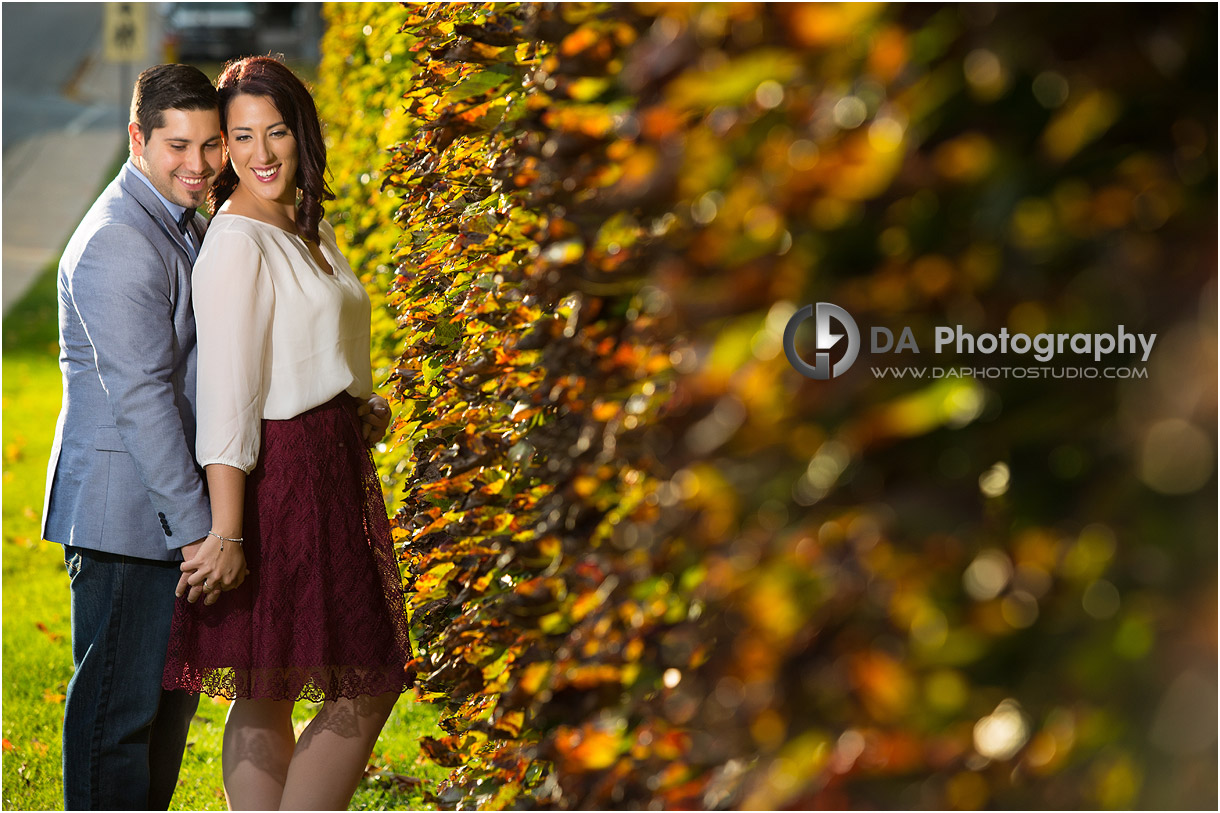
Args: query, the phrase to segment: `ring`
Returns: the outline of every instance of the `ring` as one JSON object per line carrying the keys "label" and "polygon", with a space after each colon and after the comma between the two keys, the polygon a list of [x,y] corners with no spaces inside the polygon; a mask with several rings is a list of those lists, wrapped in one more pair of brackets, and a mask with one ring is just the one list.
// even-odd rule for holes
{"label": "ring", "polygon": [[206,588],[207,588],[208,584],[208,580],[205,578],[203,581],[203,587]]}

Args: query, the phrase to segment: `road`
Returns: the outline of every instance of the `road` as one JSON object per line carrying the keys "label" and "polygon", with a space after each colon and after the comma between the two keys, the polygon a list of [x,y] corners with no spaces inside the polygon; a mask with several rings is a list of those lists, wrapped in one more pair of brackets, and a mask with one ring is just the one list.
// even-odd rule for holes
{"label": "road", "polygon": [[2,5],[3,27],[2,146],[6,154],[14,145],[39,134],[90,125],[123,125],[117,100],[83,100],[72,86],[89,66],[93,54],[99,50],[104,6],[99,3],[6,3]]}

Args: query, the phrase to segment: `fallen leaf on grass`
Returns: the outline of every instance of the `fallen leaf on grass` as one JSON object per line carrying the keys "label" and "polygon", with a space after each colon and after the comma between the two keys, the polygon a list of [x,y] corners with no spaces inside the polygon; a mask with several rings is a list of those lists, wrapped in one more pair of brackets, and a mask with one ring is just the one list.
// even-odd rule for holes
{"label": "fallen leaf on grass", "polygon": [[4,752],[12,751],[15,747],[8,738],[4,738],[0,744]]}
{"label": "fallen leaf on grass", "polygon": [[63,636],[58,633],[51,632],[45,624],[41,622],[37,622],[36,627],[49,639],[53,642],[58,642]]}
{"label": "fallen leaf on grass", "polygon": [[45,755],[48,751],[48,745],[36,739],[32,739],[31,744],[32,748],[40,755]]}
{"label": "fallen leaf on grass", "polygon": [[61,703],[66,699],[66,695],[50,688],[44,690],[43,697],[44,702],[51,703]]}

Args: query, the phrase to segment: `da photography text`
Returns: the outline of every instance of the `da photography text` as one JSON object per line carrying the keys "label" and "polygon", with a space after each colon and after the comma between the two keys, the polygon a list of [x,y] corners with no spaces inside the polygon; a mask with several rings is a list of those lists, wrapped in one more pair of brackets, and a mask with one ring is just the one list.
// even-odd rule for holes
{"label": "da photography text", "polygon": [[[932,353],[941,354],[1001,356],[1006,366],[870,367],[875,378],[935,378],[968,376],[979,378],[1147,378],[1147,370],[1134,365],[1079,366],[1086,358],[1097,365],[1107,361],[1136,356],[1142,365],[1149,359],[1158,334],[1131,333],[1121,324],[1113,332],[1091,333],[1019,333],[1003,328],[995,333],[970,333],[960,325],[934,327]],[[862,337],[858,324],[844,308],[830,303],[821,302],[801,308],[789,319],[784,332],[784,350],[792,366],[807,377],[818,380],[834,379],[848,372],[860,354]],[[895,333],[891,328],[875,326],[868,331],[869,352],[875,355],[923,354],[909,325]],[[796,338],[798,329],[807,319],[814,319],[815,343],[812,365],[798,352]],[[1012,364],[1030,358],[1042,363],[1071,360],[1078,363],[1051,367]]]}

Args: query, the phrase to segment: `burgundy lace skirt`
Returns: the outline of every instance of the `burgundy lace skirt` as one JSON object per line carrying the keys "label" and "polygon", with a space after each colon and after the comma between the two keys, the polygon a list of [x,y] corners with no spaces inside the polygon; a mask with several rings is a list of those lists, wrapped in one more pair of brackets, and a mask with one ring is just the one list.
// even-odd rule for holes
{"label": "burgundy lace skirt", "polygon": [[343,393],[331,401],[286,421],[264,420],[260,459],[247,479],[244,514],[244,551],[250,573],[239,588],[224,593],[213,606],[177,600],[162,686],[234,698],[326,700],[403,691],[409,684],[403,672],[410,650],[402,589],[380,484],[370,455],[363,442],[355,399]]}

